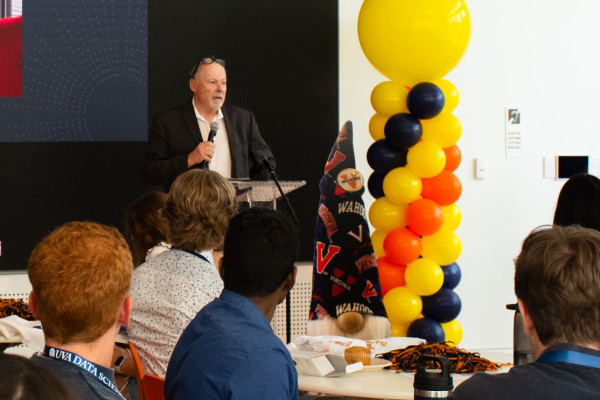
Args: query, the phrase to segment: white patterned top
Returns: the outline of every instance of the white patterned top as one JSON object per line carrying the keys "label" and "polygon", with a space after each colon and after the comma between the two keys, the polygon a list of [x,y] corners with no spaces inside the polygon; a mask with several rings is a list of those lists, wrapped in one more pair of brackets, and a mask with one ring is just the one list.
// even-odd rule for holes
{"label": "white patterned top", "polygon": [[223,289],[223,283],[218,273],[210,250],[200,252],[209,262],[191,253],[176,248],[149,258],[133,271],[130,293],[133,299],[133,309],[128,334],[138,353],[145,373],[165,377],[166,371],[171,354],[183,331],[199,310],[219,295]]}

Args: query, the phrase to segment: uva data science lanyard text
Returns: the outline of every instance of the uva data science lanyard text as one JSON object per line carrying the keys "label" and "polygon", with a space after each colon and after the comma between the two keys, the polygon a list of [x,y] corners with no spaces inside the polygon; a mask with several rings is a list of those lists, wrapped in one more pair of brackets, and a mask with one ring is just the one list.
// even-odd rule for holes
{"label": "uva data science lanyard text", "polygon": [[76,354],[63,350],[48,346],[45,346],[43,355],[50,358],[70,363],[78,367],[89,374],[95,377],[100,382],[120,396],[120,398],[125,399],[111,379],[102,372],[95,364]]}

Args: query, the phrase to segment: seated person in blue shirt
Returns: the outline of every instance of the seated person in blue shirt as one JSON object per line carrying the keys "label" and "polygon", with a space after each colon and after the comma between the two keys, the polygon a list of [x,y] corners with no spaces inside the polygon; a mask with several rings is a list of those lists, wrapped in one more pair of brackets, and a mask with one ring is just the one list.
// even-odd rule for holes
{"label": "seated person in blue shirt", "polygon": [[535,230],[524,241],[521,252],[515,263],[515,290],[525,329],[530,338],[537,360],[532,363],[512,368],[508,373],[500,374],[478,373],[458,386],[451,399],[579,399],[600,399],[600,232],[592,229],[572,226],[568,227],[554,227]]}
{"label": "seated person in blue shirt", "polygon": [[166,399],[298,399],[297,373],[289,352],[283,343],[273,332],[270,323],[277,305],[282,302],[295,283],[297,269],[294,265],[298,249],[298,229],[285,215],[272,210],[255,208],[240,213],[231,220],[224,242],[224,255],[220,262],[224,288],[220,296],[202,309],[184,331],[174,350],[167,369],[165,388]]}
{"label": "seated person in blue shirt", "polygon": [[115,339],[121,326],[128,327],[132,305],[131,297],[127,295],[133,268],[130,250],[123,236],[114,228],[90,222],[70,222],[56,229],[36,246],[29,259],[27,272],[32,288],[29,300],[33,315],[41,322],[45,338],[44,353],[31,357],[34,362],[53,371],[82,399],[124,399],[116,385],[112,361]]}

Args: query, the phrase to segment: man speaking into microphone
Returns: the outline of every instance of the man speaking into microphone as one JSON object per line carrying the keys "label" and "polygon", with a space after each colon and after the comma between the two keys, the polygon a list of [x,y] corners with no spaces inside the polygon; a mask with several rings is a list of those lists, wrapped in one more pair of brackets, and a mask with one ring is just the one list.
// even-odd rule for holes
{"label": "man speaking into microphone", "polygon": [[227,90],[227,79],[224,60],[213,57],[202,57],[195,65],[190,74],[189,86],[193,94],[192,100],[157,114],[152,121],[145,157],[142,166],[142,177],[145,184],[161,184],[167,192],[176,177],[191,168],[207,168],[215,171],[227,178],[269,179],[269,171],[264,162],[266,159],[273,168],[275,161],[270,149],[260,134],[254,115],[250,111],[224,104]]}

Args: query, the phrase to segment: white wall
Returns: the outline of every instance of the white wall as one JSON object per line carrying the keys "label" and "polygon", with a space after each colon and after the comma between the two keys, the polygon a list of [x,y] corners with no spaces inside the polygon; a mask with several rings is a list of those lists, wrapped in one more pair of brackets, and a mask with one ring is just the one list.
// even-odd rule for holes
{"label": "white wall", "polygon": [[[464,275],[457,291],[464,304],[459,318],[464,330],[462,348],[507,348],[512,346],[512,313],[504,308],[506,304],[515,302],[513,287],[513,262],[527,233],[536,226],[551,223],[557,197],[564,180],[543,178],[543,156],[578,155],[600,156],[600,138],[598,120],[600,101],[600,56],[595,48],[600,32],[600,2],[593,0],[573,0],[567,3],[556,0],[507,0],[503,1],[467,0],[472,26],[470,44],[461,62],[446,78],[456,85],[460,93],[460,102],[454,113],[462,122],[463,134],[458,144],[462,153],[462,163],[457,172],[463,186],[463,195],[457,203],[462,210],[462,222],[457,231],[464,247],[458,262]],[[369,99],[371,91],[376,84],[387,79],[378,73],[366,60],[359,45],[356,26],[362,0],[339,0],[340,24],[340,125],[347,120],[353,121],[357,167],[367,178],[371,172],[364,156],[372,141],[368,131],[368,122],[373,113]],[[504,108],[515,105],[521,108],[524,144],[523,157],[519,159],[505,159]],[[488,163],[488,176],[482,180],[474,180],[473,159],[484,156]],[[364,200],[368,208],[373,200],[367,193]]]}

